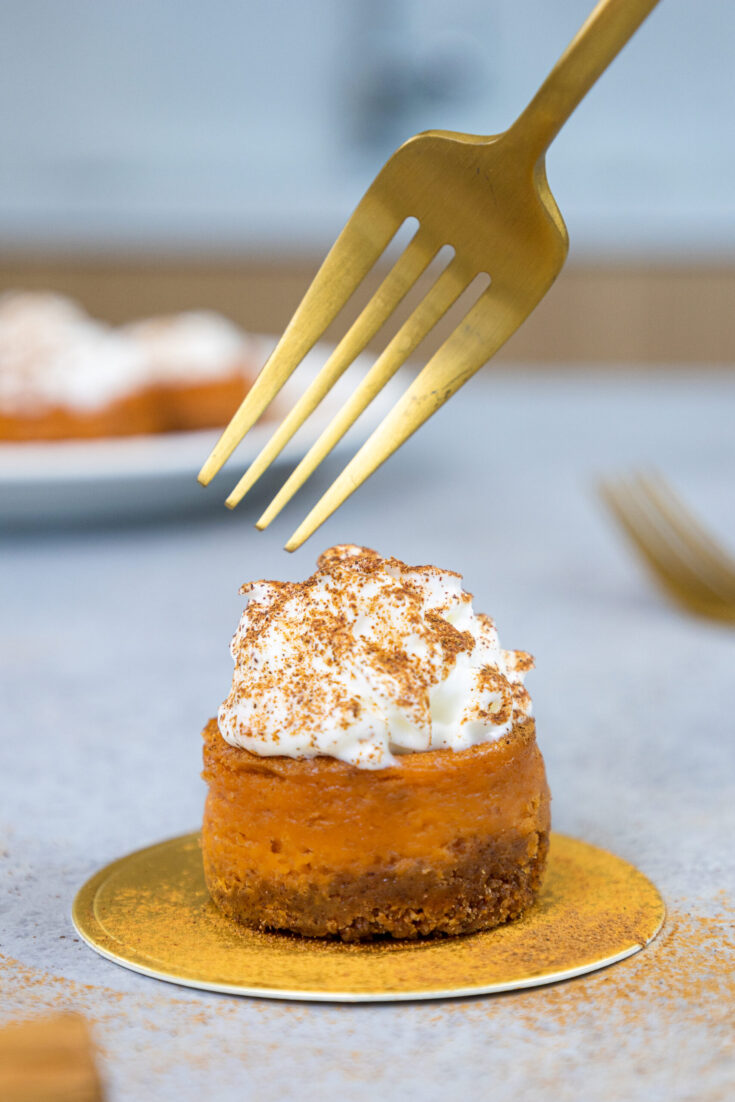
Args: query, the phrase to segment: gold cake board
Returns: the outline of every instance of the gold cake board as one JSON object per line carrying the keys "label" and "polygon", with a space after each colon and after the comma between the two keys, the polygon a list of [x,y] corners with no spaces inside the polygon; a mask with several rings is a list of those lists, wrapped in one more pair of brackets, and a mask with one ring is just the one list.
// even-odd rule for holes
{"label": "gold cake board", "polygon": [[80,890],[73,905],[73,921],[80,936],[102,956],[139,973],[185,986],[228,993],[271,998],[349,1002],[423,999],[496,993],[565,980],[616,963],[644,948],[661,929],[666,907],[654,885],[631,864],[604,850],[554,832],[546,877],[537,904],[521,919],[487,932],[453,938],[350,944],[247,930],[223,916],[211,902],[204,880],[198,833],[192,833],[135,852],[99,870]]}

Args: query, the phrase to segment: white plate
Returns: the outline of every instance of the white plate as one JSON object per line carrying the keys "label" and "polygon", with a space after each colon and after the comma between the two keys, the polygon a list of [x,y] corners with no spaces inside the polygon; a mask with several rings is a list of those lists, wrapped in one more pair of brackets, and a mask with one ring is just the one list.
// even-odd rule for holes
{"label": "white plate", "polygon": [[[82,441],[0,444],[0,526],[140,518],[150,514],[183,513],[223,507],[224,498],[273,432],[278,419],[269,419],[253,428],[214,483],[204,490],[195,477],[220,432],[216,430]],[[356,361],[273,464],[281,467],[297,463],[356,385],[356,380],[369,366],[372,358],[363,356]],[[290,407],[324,364],[333,347],[320,343],[310,352],[283,389],[278,400],[279,414]],[[365,412],[354,430],[337,447],[355,447],[371,432],[407,385],[394,379]],[[274,347],[276,338],[263,336],[261,340],[261,363]]]}

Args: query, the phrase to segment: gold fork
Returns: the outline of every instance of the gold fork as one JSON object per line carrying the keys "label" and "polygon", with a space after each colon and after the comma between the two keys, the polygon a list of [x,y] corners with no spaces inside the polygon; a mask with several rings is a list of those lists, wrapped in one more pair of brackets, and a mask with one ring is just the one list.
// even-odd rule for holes
{"label": "gold fork", "polygon": [[601,483],[599,492],[665,592],[686,609],[709,618],[735,622],[735,559],[715,540],[692,514],[660,474],[650,473]]}
{"label": "gold fork", "polygon": [[489,276],[491,282],[285,545],[289,551],[298,548],[391,454],[463,385],[519,327],[556,279],[568,251],[567,231],[545,177],[545,152],[567,118],[659,0],[601,0],[526,109],[506,132],[490,138],[438,130],[419,134],[400,147],[377,176],[329,252],[272,355],[201,469],[199,482],[208,484],[357,288],[407,218],[417,218],[419,227],[369,302],[331,354],[326,363],[227,498],[226,504],[233,509],[394,311],[444,245],[455,249],[450,261],[257,522],[259,529],[270,523],[439,320],[480,273]]}

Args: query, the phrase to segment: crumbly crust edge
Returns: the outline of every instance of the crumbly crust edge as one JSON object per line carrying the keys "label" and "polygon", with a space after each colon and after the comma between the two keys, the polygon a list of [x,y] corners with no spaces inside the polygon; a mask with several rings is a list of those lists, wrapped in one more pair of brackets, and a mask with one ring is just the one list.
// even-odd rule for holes
{"label": "crumbly crust edge", "polygon": [[267,878],[250,873],[224,880],[209,864],[205,846],[204,861],[206,882],[214,902],[229,918],[254,929],[284,931],[317,938],[338,938],[346,942],[370,940],[381,937],[412,939],[420,937],[464,934],[489,929],[520,917],[535,901],[543,879],[549,844],[549,831],[542,829],[512,840],[487,840],[463,841],[460,851],[440,867],[414,860],[353,875],[339,872],[323,883],[308,883],[291,876]]}

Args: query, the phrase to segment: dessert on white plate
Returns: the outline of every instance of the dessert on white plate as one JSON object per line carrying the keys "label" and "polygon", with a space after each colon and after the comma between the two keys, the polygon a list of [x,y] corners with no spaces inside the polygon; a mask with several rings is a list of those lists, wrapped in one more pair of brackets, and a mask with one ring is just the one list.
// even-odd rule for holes
{"label": "dessert on white plate", "polygon": [[8,292],[0,296],[0,441],[27,441],[84,439],[213,428],[224,425],[246,393],[258,368],[254,340],[221,315],[206,310],[148,319],[117,328],[89,317],[74,301],[52,293]]}
{"label": "dessert on white plate", "polygon": [[[244,332],[221,315],[200,311],[138,321],[116,329],[91,319],[72,301],[51,293],[9,292],[0,296],[0,515],[3,523],[72,523],[220,509],[225,494],[205,493],[195,478],[203,459],[277,342],[276,336]],[[278,465],[298,461],[353,391],[355,376],[368,371],[372,358],[362,354],[277,459]],[[291,407],[321,369],[334,347],[319,342],[284,387],[273,415]],[[405,387],[405,380],[397,375],[379,395],[353,431],[337,447],[350,448],[377,425]],[[232,469],[242,472],[270,438],[274,422],[263,417],[231,459]],[[164,404],[171,424],[172,411],[182,431],[161,431]],[[203,413],[214,427],[200,428]]]}

